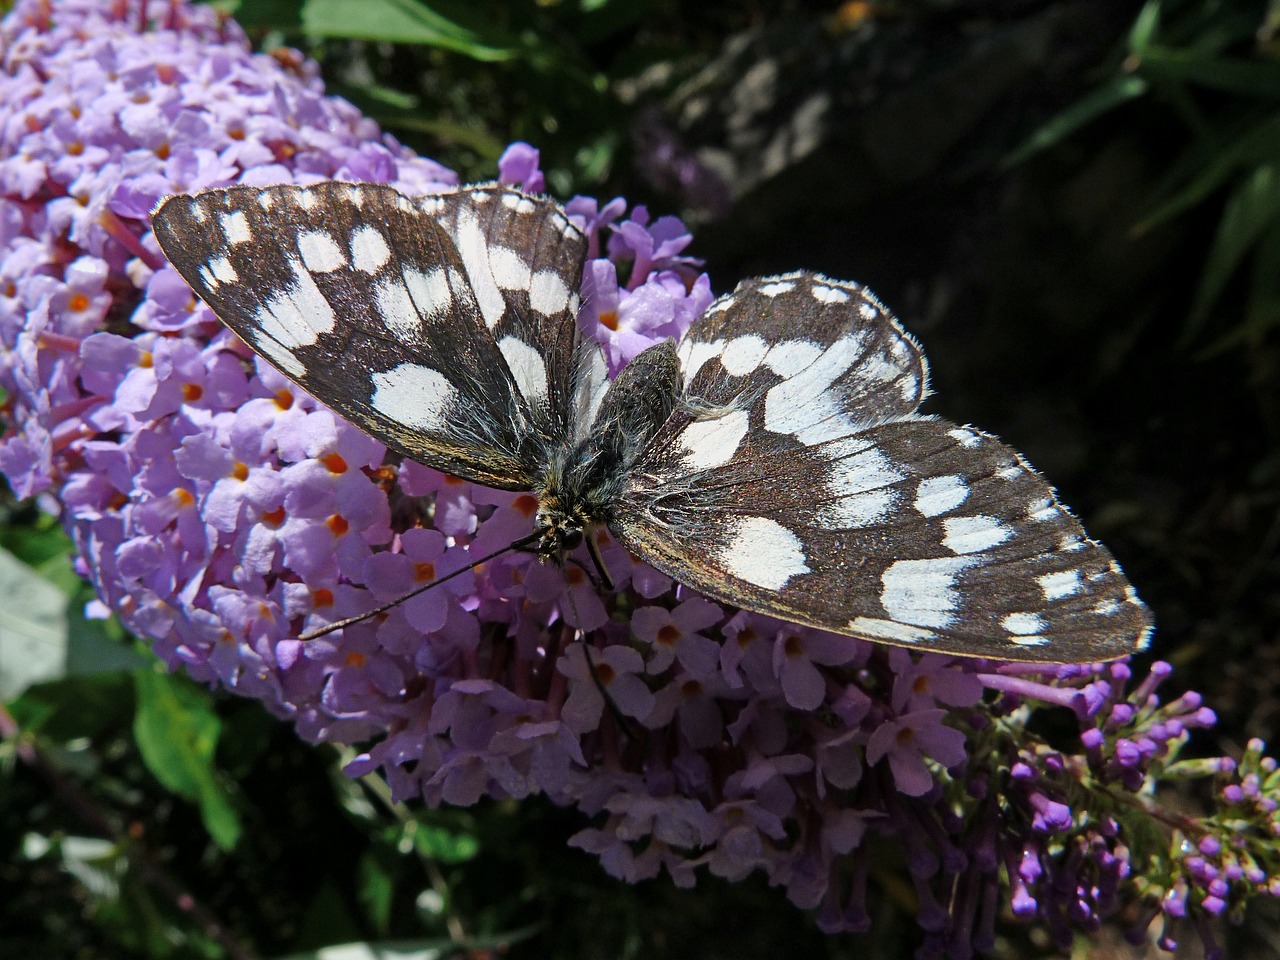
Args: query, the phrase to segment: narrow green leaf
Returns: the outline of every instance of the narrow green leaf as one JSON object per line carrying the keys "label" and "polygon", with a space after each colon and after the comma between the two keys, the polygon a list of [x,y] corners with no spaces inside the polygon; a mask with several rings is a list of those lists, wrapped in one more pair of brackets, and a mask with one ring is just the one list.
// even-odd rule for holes
{"label": "narrow green leaf", "polygon": [[1241,96],[1274,99],[1280,98],[1280,64],[1274,62],[1221,58],[1207,58],[1195,52],[1152,46],[1142,56],[1136,69],[1141,76],[1155,82],[1185,83],[1236,94]]}
{"label": "narrow green leaf", "polygon": [[1024,162],[1027,158],[1056,144],[1095,119],[1119,106],[1144,94],[1148,88],[1147,82],[1139,76],[1119,75],[1110,79],[1046,123],[1003,159],[1000,164],[1000,169],[1007,169]]}
{"label": "narrow green leaf", "polygon": [[1246,333],[1251,337],[1259,337],[1280,324],[1280,216],[1276,216],[1269,225],[1256,245],[1252,269],[1252,280],[1246,312],[1245,325]]}
{"label": "narrow green leaf", "polygon": [[149,770],[169,791],[199,804],[204,823],[216,843],[225,850],[234,847],[241,828],[238,816],[214,765],[214,756],[220,732],[220,721],[210,706],[206,694],[189,681],[153,670],[140,670],[135,675],[137,706],[134,722],[134,735],[142,757]]}
{"label": "narrow green leaf", "polygon": [[1160,25],[1161,13],[1161,0],[1150,0],[1140,12],[1138,16],[1130,30],[1128,41],[1130,51],[1139,56],[1143,55],[1153,39]]}
{"label": "narrow green leaf", "polygon": [[474,128],[459,122],[425,117],[404,112],[394,113],[374,110],[371,116],[384,127],[406,130],[431,136],[446,143],[471,149],[487,164],[492,165],[505,149],[506,143],[484,130]]}
{"label": "narrow green leaf", "polygon": [[358,896],[376,931],[385,934],[389,929],[395,891],[395,870],[398,863],[383,850],[376,849],[368,852],[361,858],[358,867]]}
{"label": "narrow green leaf", "polygon": [[357,16],[349,0],[306,0],[302,10],[303,31],[314,37],[331,37],[423,45],[448,49],[483,62],[496,62],[510,59],[519,52],[516,44],[503,38],[492,28],[486,37],[480,31],[445,16],[418,0],[362,0]]}
{"label": "narrow green leaf", "polygon": [[1233,138],[1213,139],[1195,149],[1199,162],[1193,158],[1187,163],[1179,162],[1178,173],[1188,178],[1186,186],[1146,216],[1133,230],[1138,235],[1202,202],[1236,176],[1241,169],[1280,155],[1280,116],[1272,116],[1265,121],[1249,127]]}
{"label": "narrow green leaf", "polygon": [[1256,245],[1262,234],[1280,223],[1280,173],[1275,166],[1269,164],[1258,167],[1234,189],[1226,204],[1214,241],[1207,257],[1204,272],[1182,335],[1182,343],[1187,343],[1201,329],[1227,282],[1239,267],[1242,260]]}

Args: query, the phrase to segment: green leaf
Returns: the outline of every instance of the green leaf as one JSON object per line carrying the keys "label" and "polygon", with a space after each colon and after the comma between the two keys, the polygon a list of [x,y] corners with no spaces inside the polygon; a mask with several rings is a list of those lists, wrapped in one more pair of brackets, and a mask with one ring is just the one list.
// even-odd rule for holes
{"label": "green leaf", "polygon": [[9,551],[16,557],[33,568],[40,569],[45,563],[69,557],[74,551],[74,545],[56,517],[47,513],[19,508],[12,512],[5,510],[4,522],[0,527],[0,547]]}
{"label": "green leaf", "polygon": [[1246,312],[1245,333],[1251,337],[1259,337],[1280,322],[1280,217],[1273,219],[1256,246],[1252,271],[1253,275]]}
{"label": "green leaf", "polygon": [[394,903],[396,870],[399,859],[392,856],[383,848],[376,848],[365,853],[358,864],[358,896],[376,931],[383,934],[390,929],[391,911]]}
{"label": "green leaf", "polygon": [[1100,116],[1131,100],[1135,99],[1148,91],[1148,83],[1140,77],[1128,75],[1119,75],[1109,80],[1063,111],[1040,128],[1001,161],[1000,169],[1008,169],[1021,163],[1031,156],[1056,144]]}
{"label": "green leaf", "polygon": [[258,33],[269,31],[288,33],[297,31],[301,27],[300,0],[218,0],[213,5],[234,17],[239,25],[247,31]]}
{"label": "green leaf", "polygon": [[1241,168],[1264,162],[1273,157],[1280,156],[1280,117],[1271,117],[1264,122],[1252,125],[1233,137],[1211,139],[1196,148],[1195,152],[1180,162],[1170,182],[1184,181],[1187,185],[1146,216],[1133,230],[1138,235],[1202,202],[1236,176]]}
{"label": "green leaf", "polygon": [[184,798],[198,803],[205,826],[216,843],[225,850],[233,849],[241,831],[239,818],[214,765],[214,757],[220,732],[220,722],[210,705],[206,693],[182,678],[152,670],[140,670],[135,675],[137,706],[134,723],[134,735],[144,762],[152,773],[167,789]]}
{"label": "green leaf", "polygon": [[479,852],[480,845],[476,837],[468,833],[459,833],[443,825],[429,822],[425,817],[420,817],[406,824],[406,831],[410,833],[415,848],[419,854],[427,858],[447,863],[461,863],[473,859]]}
{"label": "green leaf", "polygon": [[65,676],[68,656],[67,595],[7,551],[0,550],[0,699],[11,699],[35,683]]}
{"label": "green leaf", "polygon": [[1151,81],[1190,84],[1252,98],[1257,97],[1272,99],[1280,98],[1280,64],[1263,61],[1250,61],[1226,58],[1208,58],[1192,51],[1153,47],[1144,52],[1137,66],[1137,73]]}
{"label": "green leaf", "polygon": [[1161,11],[1161,0],[1150,0],[1140,12],[1129,32],[1128,44],[1130,51],[1139,56],[1143,55],[1153,39],[1160,25]]}
{"label": "green leaf", "polygon": [[1182,337],[1184,345],[1200,330],[1226,284],[1263,234],[1280,223],[1280,173],[1275,166],[1268,164],[1257,168],[1234,189],[1225,207]]}
{"label": "green leaf", "polygon": [[92,676],[70,678],[33,687],[10,704],[10,710],[23,728],[37,733],[50,742],[44,749],[53,749],[53,744],[83,739],[91,740],[126,722],[133,709],[133,694],[129,677],[120,673],[106,673]]}
{"label": "green leaf", "polygon": [[351,0],[306,0],[302,10],[303,31],[314,37],[330,37],[410,44],[418,44],[452,50],[484,63],[509,60],[519,52],[516,44],[501,36],[496,29],[490,28],[487,35],[446,16],[418,0],[361,0],[358,16],[354,15]]}
{"label": "green leaf", "polygon": [[492,166],[504,150],[507,143],[484,130],[475,128],[463,123],[446,119],[425,117],[419,114],[381,112],[374,109],[371,116],[383,126],[430,136],[445,143],[470,149],[476,153],[485,164]]}

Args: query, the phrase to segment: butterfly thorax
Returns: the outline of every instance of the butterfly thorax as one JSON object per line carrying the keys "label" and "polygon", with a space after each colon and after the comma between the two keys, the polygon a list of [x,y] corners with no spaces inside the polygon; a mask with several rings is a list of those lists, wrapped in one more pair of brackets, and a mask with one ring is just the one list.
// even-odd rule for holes
{"label": "butterfly thorax", "polygon": [[537,549],[542,556],[557,560],[576,547],[590,529],[611,523],[613,506],[621,497],[632,466],[662,424],[668,419],[679,395],[680,371],[673,341],[663,341],[636,357],[612,383],[590,428],[580,440],[552,449],[543,478],[535,492],[539,503],[534,528],[543,534]]}

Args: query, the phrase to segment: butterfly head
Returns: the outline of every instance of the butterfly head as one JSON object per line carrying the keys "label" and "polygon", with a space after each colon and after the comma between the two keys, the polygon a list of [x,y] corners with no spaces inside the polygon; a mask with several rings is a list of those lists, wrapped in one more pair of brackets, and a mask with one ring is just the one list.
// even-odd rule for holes
{"label": "butterfly head", "polygon": [[583,543],[586,531],[590,524],[590,520],[574,511],[566,510],[559,497],[545,491],[539,499],[539,508],[535,517],[535,530],[542,536],[535,542],[537,552],[542,559],[563,563],[564,558]]}

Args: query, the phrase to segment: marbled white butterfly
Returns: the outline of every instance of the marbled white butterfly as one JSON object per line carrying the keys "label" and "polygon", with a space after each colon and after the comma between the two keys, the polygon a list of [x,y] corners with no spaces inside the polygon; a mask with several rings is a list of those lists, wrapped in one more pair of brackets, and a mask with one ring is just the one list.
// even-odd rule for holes
{"label": "marbled white butterfly", "polygon": [[542,556],[562,563],[587,532],[604,524],[635,556],[712,598],[802,624],[908,648],[1006,660],[1085,662],[1116,658],[1145,645],[1150,617],[1107,549],[1092,540],[1020,454],[989,435],[916,412],[927,391],[927,365],[920,347],[865,287],[804,272],[748,280],[715,302],[678,343],[661,342],[638,356],[610,383],[601,351],[576,323],[588,241],[557,203],[496,184],[411,199],[384,185],[324,182],[308,186],[238,186],[167,198],[153,214],[154,233],[170,261],[223,322],[290,378],[395,451],[445,472],[492,487],[535,492],[539,505],[531,541]]}

